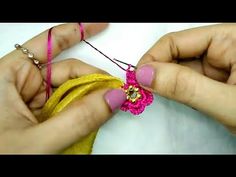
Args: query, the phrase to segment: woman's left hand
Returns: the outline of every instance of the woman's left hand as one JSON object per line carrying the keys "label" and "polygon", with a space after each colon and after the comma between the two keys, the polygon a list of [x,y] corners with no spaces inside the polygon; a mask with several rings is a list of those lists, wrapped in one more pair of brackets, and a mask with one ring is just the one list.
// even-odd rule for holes
{"label": "woman's left hand", "polygon": [[[59,113],[56,119],[52,119],[45,121],[41,120],[39,116],[44,105],[46,92],[45,90],[46,68],[39,69],[33,63],[21,50],[14,50],[0,60],[0,148],[0,152],[9,153],[55,153],[60,151],[82,138],[102,125],[112,114],[104,99],[104,95],[107,90],[100,90],[90,94],[84,98],[70,105],[68,109]],[[52,64],[52,87],[56,88],[69,79],[76,78],[86,74],[97,73],[104,73],[106,72],[75,59],[70,59]],[[54,58],[64,50],[80,42],[81,36],[78,24],[63,24],[53,28],[52,33],[52,54]],[[42,65],[47,62],[47,44],[48,30],[47,30],[22,45],[35,55]],[[108,24],[84,24],[85,38],[93,36],[106,28]]]}

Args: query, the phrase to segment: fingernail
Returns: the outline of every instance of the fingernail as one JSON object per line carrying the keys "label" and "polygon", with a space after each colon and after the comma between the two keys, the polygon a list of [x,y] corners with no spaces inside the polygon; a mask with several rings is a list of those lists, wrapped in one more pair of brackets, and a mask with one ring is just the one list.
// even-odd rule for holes
{"label": "fingernail", "polygon": [[105,99],[112,111],[113,113],[116,109],[120,108],[120,106],[124,103],[126,99],[126,95],[124,91],[120,89],[115,89],[108,91],[105,95]]}
{"label": "fingernail", "polygon": [[140,84],[147,87],[150,87],[154,78],[154,68],[148,65],[144,65],[146,66],[143,66],[136,71],[136,78],[139,83]]}

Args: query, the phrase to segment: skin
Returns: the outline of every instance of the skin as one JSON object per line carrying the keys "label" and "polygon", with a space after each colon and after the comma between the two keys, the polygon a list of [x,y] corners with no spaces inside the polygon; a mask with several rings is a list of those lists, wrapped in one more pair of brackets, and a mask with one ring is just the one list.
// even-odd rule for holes
{"label": "skin", "polygon": [[140,60],[138,64],[138,69],[145,65],[148,65],[154,68],[155,74],[150,88],[144,87],[165,97],[181,102],[207,114],[224,125],[234,134],[236,134],[236,51],[236,24],[219,24],[191,29],[178,32],[170,33],[164,36],[153,45]]}
{"label": "skin", "polygon": [[[164,36],[142,57],[137,65],[138,69],[145,65],[152,66],[155,70],[154,78],[150,88],[143,87],[168,98],[181,102],[190,106],[211,116],[226,126],[232,133],[236,133],[236,37],[236,25],[232,24],[224,24],[192,29],[168,34]],[[104,100],[104,95],[108,90],[105,89],[93,92],[84,97],[80,100],[72,103],[64,110],[56,115],[56,119],[42,120],[39,116],[41,110],[45,102],[45,81],[46,71],[44,67],[41,71],[20,51],[16,50],[0,59],[0,114],[0,153],[57,153],[74,143],[98,128],[113,115]],[[106,72],[75,59],[67,59],[52,65],[52,89],[56,88],[69,79],[79,77],[86,74],[97,73],[104,73]],[[64,50],[74,45],[80,41],[80,33],[78,30],[78,24],[65,24],[55,27],[52,33],[53,45],[53,56],[55,57]],[[46,53],[45,41],[47,40],[47,31],[30,40],[23,45],[35,54],[36,58],[42,63],[46,63],[47,58]],[[85,38],[91,37],[106,28],[108,24],[85,24]]]}
{"label": "skin", "polygon": [[[82,99],[71,104],[63,111],[56,115],[57,119],[41,120],[39,116],[42,108],[45,103],[45,87],[46,69],[39,70],[25,54],[18,50],[15,50],[0,59],[0,111],[0,153],[57,153],[74,143],[98,128],[107,120],[111,117],[111,112],[103,97],[107,91],[106,89],[93,92]],[[66,60],[52,64],[52,87],[56,88],[69,79],[80,77],[80,76],[93,73],[107,73],[76,59],[66,59]],[[55,57],[64,50],[74,45],[80,41],[80,34],[78,24],[65,24],[55,27],[52,32],[53,46],[53,56]],[[47,30],[22,45],[29,49],[41,63],[46,63],[47,59],[45,41],[47,41]],[[85,38],[90,37],[100,32],[106,28],[108,24],[84,24],[85,28]]]}

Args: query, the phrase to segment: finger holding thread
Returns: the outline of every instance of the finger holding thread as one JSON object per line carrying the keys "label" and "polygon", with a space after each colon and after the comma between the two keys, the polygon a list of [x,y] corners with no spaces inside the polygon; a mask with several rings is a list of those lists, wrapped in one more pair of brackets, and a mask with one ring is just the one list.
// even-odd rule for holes
{"label": "finger holding thread", "polygon": [[[78,23],[70,23],[66,24],[62,24],[54,27],[52,31],[52,58],[54,58],[66,49],[67,49],[80,42],[81,38],[81,35]],[[38,35],[34,37],[22,45],[24,47],[30,50],[34,55],[36,59],[40,61],[41,64],[46,63],[47,63],[47,50],[46,43],[48,35],[48,30],[45,30],[45,31]],[[106,23],[84,23],[84,38],[86,39],[91,37],[101,32],[105,29],[107,28],[108,24]],[[8,59],[9,60],[22,59],[26,59],[27,57],[26,55],[22,54],[23,53],[17,50],[15,50],[10,53],[4,57]]]}

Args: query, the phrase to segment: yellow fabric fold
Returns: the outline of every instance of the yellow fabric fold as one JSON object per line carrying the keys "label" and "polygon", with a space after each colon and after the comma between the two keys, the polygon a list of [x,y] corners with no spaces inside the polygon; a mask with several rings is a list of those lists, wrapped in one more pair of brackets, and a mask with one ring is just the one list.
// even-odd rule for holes
{"label": "yellow fabric fold", "polygon": [[[53,116],[61,111],[74,100],[78,100],[90,92],[100,89],[105,88],[120,88],[123,84],[123,82],[118,78],[112,76],[101,74],[89,74],[91,75],[87,75],[74,79],[72,79],[66,82],[59,87],[52,95],[43,107],[41,117],[45,120],[46,120],[53,117]],[[64,154],[89,154],[92,152],[92,148],[94,141],[96,137],[97,131],[95,131],[90,134],[70,147],[69,147],[62,152]]]}

